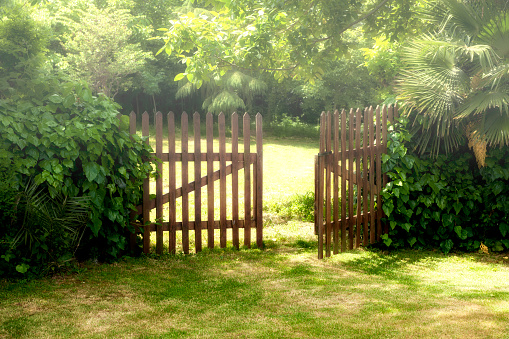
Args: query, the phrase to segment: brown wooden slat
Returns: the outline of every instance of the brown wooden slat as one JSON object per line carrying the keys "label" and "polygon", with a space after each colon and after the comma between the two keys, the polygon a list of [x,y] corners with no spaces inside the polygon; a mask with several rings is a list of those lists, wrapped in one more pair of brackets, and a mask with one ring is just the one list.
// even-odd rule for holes
{"label": "brown wooden slat", "polygon": [[388,119],[392,124],[394,121],[394,113],[393,106],[391,105],[389,105],[388,114]]}
{"label": "brown wooden slat", "polygon": [[[363,176],[362,180],[363,194],[363,214],[367,214],[369,211],[369,205],[368,201],[369,193],[369,181],[368,177],[369,169],[369,161],[368,163],[369,150],[367,146],[369,142],[368,131],[369,124],[368,120],[369,118],[368,107],[364,111],[363,122],[364,126],[363,137],[363,152],[362,156],[363,164]],[[363,222],[363,245],[367,246],[369,242],[369,221],[367,217],[362,218]]]}
{"label": "brown wooden slat", "polygon": [[[207,202],[208,210],[207,214],[208,220],[208,248],[214,248],[214,224],[213,226],[214,218],[214,181],[208,179],[207,184]],[[207,151],[207,175],[210,179],[213,173],[213,161],[212,157],[213,151],[213,115],[209,112],[206,116],[206,129]]]}
{"label": "brown wooden slat", "polygon": [[225,249],[226,245],[226,156],[225,158],[226,150],[225,123],[225,117],[223,113],[220,113],[218,117],[219,141],[220,165],[220,226],[220,247]]}
{"label": "brown wooden slat", "polygon": [[[349,229],[348,233],[349,243],[349,249],[353,249],[354,245],[353,244],[354,240],[353,223],[352,225],[353,220],[352,216],[354,215],[353,202],[353,180],[348,180],[348,209],[349,223],[348,225]],[[351,109],[348,116],[349,131],[348,142],[348,146],[351,151],[354,147],[354,133],[353,129],[354,127],[353,123],[355,118],[353,109]],[[348,163],[348,177],[353,179],[354,167],[354,158],[349,156]]]}
{"label": "brown wooden slat", "polygon": [[323,210],[324,208],[324,166],[325,162],[324,159],[325,155],[326,123],[326,119],[325,112],[322,112],[320,119],[320,141],[318,161],[318,194],[317,199],[318,241],[318,258],[321,259],[323,258],[323,250],[324,222]]}
{"label": "brown wooden slat", "polygon": [[183,156],[182,163],[182,172],[181,176],[182,180],[182,240],[183,252],[188,255],[189,251],[189,205],[188,176],[188,163],[186,155],[188,154],[188,116],[186,112],[183,112],[181,119],[181,148]]}
{"label": "brown wooden slat", "polygon": [[202,238],[201,223],[202,219],[201,214],[201,187],[196,179],[201,177],[201,158],[200,160],[201,150],[201,136],[200,117],[199,113],[195,112],[193,116],[194,136],[194,149],[195,159],[200,159],[199,161],[194,161],[194,179],[195,177],[194,185],[195,217],[195,224],[199,226],[195,230],[195,250],[197,253],[202,251]]}
{"label": "brown wooden slat", "polygon": [[[246,224],[246,229],[247,229],[244,233],[244,245],[249,248],[251,247],[251,233],[250,229],[251,213],[251,187],[250,168],[250,164],[245,164],[244,169],[244,217]],[[250,117],[248,113],[245,113],[243,117],[243,127],[244,149],[244,159],[248,159],[250,152]]]}
{"label": "brown wooden slat", "polygon": [[[163,189],[162,164],[161,161],[156,164],[157,171],[156,186],[156,221],[158,225],[156,235],[156,254],[163,254],[163,231],[161,225],[163,221],[163,205],[162,201]],[[159,158],[162,153],[163,137],[162,132],[163,122],[163,118],[161,112],[157,112],[155,115],[156,139],[156,156]]]}
{"label": "brown wooden slat", "polygon": [[[325,187],[326,204],[325,209],[325,224],[326,256],[330,258],[331,252],[331,234],[332,232],[330,219],[331,217],[331,162],[331,158],[329,154],[324,157],[325,159],[325,166],[326,170]],[[327,111],[326,118],[326,138],[325,142],[326,152],[327,153],[331,152],[331,130],[332,124],[331,117],[331,113]]]}
{"label": "brown wooden slat", "polygon": [[[209,181],[207,176],[203,177],[198,183],[198,187],[208,186]],[[220,179],[220,171],[218,170],[213,173],[211,179],[212,182],[216,181]],[[189,192],[193,191],[196,186],[194,181],[187,184],[188,193]],[[175,195],[176,199],[182,197],[182,187],[175,190]],[[232,165],[228,165],[226,168],[226,176],[233,173]],[[168,192],[167,194],[163,195],[162,200],[163,198],[163,204],[169,202],[170,196]],[[148,204],[150,209],[154,209],[156,205],[155,204],[155,199],[151,199]],[[139,212],[140,214],[143,206],[137,206]],[[244,168],[243,164],[239,164],[240,169]],[[254,160],[249,163],[254,163]]]}
{"label": "brown wooden slat", "polygon": [[[188,153],[187,155],[187,159],[189,162],[193,162],[197,158],[195,154],[193,153]],[[197,157],[203,161],[207,161],[209,157],[207,153],[205,152],[206,153],[202,153]],[[216,162],[220,161],[220,154],[218,153],[212,153],[212,160]],[[159,159],[163,162],[169,161],[168,160],[168,153],[162,153],[161,159]],[[182,153],[176,153],[175,156],[176,161],[178,162],[182,161]],[[256,159],[256,153],[250,153],[249,157],[253,163]],[[232,161],[232,154],[227,152],[226,157],[226,161]],[[239,158],[243,161],[244,157],[244,153],[240,153],[242,154],[239,154]],[[151,153],[151,155],[155,156],[155,153]]]}
{"label": "brown wooden slat", "polygon": [[[372,147],[369,154],[369,183],[370,187],[369,196],[369,201],[370,223],[369,227],[370,231],[370,242],[371,244],[375,242],[376,230],[375,222],[374,203],[374,177],[375,177],[374,173],[375,166],[374,161],[374,157],[375,153]],[[368,129],[369,143],[372,145],[374,142],[374,132],[373,113],[373,109],[371,106],[368,112]]]}
{"label": "brown wooden slat", "polygon": [[[146,227],[149,232],[155,232],[157,228],[156,224],[152,223]],[[213,226],[215,230],[220,230],[221,225],[219,220],[213,221]],[[190,230],[196,230],[196,221],[189,221],[188,226]],[[163,222],[162,227],[163,231],[169,231],[170,226],[170,222]],[[226,220],[226,229],[233,229],[233,220]],[[240,229],[245,229],[245,220],[239,220],[237,227]],[[182,222],[177,222],[175,227],[177,231],[182,231]],[[202,219],[201,224],[201,229],[204,229],[208,227],[208,221],[203,221]],[[252,219],[250,225],[251,229],[256,229],[256,224],[254,219]],[[141,226],[141,223],[136,223],[136,226]]]}
{"label": "brown wooden slat", "polygon": [[340,176],[339,163],[340,156],[339,139],[339,113],[337,109],[334,113],[333,126],[334,132],[333,155],[333,163],[331,169],[334,174],[333,187],[333,202],[333,230],[334,248],[333,253],[338,255],[339,251],[339,231],[340,227],[339,218],[340,203],[339,196],[339,180]]}
{"label": "brown wooden slat", "polygon": [[341,250],[342,252],[346,250],[346,227],[347,229],[346,220],[347,217],[346,212],[346,168],[347,170],[346,161],[346,114],[345,110],[342,110],[341,115],[341,178],[341,239]]}
{"label": "brown wooden slat", "polygon": [[[176,180],[175,145],[175,121],[173,112],[169,112],[167,116],[168,124],[168,147],[169,151],[168,180],[169,190],[168,197],[169,207],[168,205],[169,213],[169,222],[170,226],[169,231],[169,253],[175,254],[176,250],[176,194],[175,196]],[[163,199],[164,202],[164,196]]]}
{"label": "brown wooden slat", "polygon": [[[382,230],[381,219],[381,213],[382,209],[379,203],[380,201],[380,190],[375,191],[376,195],[376,201],[377,205],[375,217],[376,219],[377,230],[376,241],[380,241],[381,234]],[[376,142],[380,151],[382,150],[381,145],[381,125],[382,121],[381,116],[381,110],[379,106],[376,109]],[[377,152],[375,159],[376,163],[376,184],[381,191],[382,186],[381,163],[381,152]]]}
{"label": "brown wooden slat", "polygon": [[256,185],[255,189],[256,193],[256,197],[255,201],[256,209],[255,217],[256,221],[257,247],[262,249],[263,245],[263,125],[262,116],[259,112],[256,116],[256,148],[257,152],[256,167]]}
{"label": "brown wooden slat", "polygon": [[[355,158],[356,166],[356,173],[357,191],[356,200],[357,206],[356,215],[361,215],[361,203],[362,205],[361,198],[362,194],[361,175],[361,157],[360,155]],[[357,109],[356,114],[356,119],[355,142],[356,148],[360,149],[361,136],[360,132],[361,130],[360,125],[361,127],[361,113],[360,109]],[[361,223],[362,222],[361,218],[357,218],[356,223],[356,236],[355,245],[357,249],[360,245]]]}
{"label": "brown wooden slat", "polygon": [[[143,209],[142,214],[144,223],[150,223],[150,211],[149,207],[150,197],[150,186],[149,177],[147,174],[147,178],[144,179],[143,186]],[[145,143],[150,146],[149,133],[149,114],[145,111],[142,116],[142,136],[146,138]],[[146,228],[144,228],[143,243],[143,252],[146,254],[150,252],[150,231]]]}
{"label": "brown wooden slat", "polygon": [[239,159],[238,146],[238,114],[233,112],[231,119],[232,143],[232,183],[232,242],[234,247],[238,249],[240,241],[239,240],[239,201],[238,196],[239,192],[238,183]]}

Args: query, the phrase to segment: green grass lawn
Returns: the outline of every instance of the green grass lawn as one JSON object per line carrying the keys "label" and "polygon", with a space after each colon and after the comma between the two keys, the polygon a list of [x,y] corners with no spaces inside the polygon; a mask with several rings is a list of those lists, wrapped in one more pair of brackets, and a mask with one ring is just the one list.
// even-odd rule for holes
{"label": "green grass lawn", "polygon": [[[125,258],[114,264],[83,263],[73,272],[35,281],[0,282],[0,338],[321,338],[509,338],[509,260],[507,254],[442,254],[438,252],[403,251],[388,253],[375,250],[360,250],[350,251],[322,260],[317,259],[317,243],[312,224],[293,220],[274,222],[271,218],[264,230],[265,249],[207,249],[200,254]],[[264,145],[264,200],[268,208],[297,194],[313,191],[313,157],[317,150],[317,143],[311,140],[266,138]]]}
{"label": "green grass lawn", "polygon": [[119,263],[108,265],[85,263],[77,272],[30,282],[0,283],[0,338],[49,338],[72,337],[101,338],[439,338],[507,338],[509,333],[509,267],[507,257],[475,254],[445,255],[438,252],[403,251],[392,253],[361,250],[351,251],[323,260],[316,259],[316,243],[311,224],[291,222],[266,228],[266,250],[225,249],[206,250],[200,254],[122,259]]}

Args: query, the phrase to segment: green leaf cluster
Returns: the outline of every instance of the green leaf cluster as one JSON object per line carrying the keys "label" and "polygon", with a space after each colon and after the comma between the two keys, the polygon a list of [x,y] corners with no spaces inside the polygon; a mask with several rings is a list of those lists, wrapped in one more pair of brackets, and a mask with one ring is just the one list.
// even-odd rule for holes
{"label": "green leaf cluster", "polygon": [[384,245],[393,248],[409,247],[420,248],[439,248],[446,253],[454,249],[471,251],[479,249],[481,242],[494,251],[501,251],[509,248],[509,179],[509,149],[505,148],[491,150],[488,154],[486,167],[479,169],[472,154],[467,151],[447,155],[440,155],[433,159],[420,157],[407,149],[413,139],[405,127],[407,120],[403,118],[391,128],[388,134],[388,153],[382,157],[383,171],[391,179],[382,192],[385,221],[389,226],[389,233],[382,238]]}
{"label": "green leaf cluster", "polygon": [[[40,201],[82,198],[86,200],[87,208],[86,226],[77,254],[86,257],[93,257],[103,260],[112,260],[126,250],[126,232],[134,230],[129,222],[129,214],[140,201],[142,194],[141,188],[143,179],[151,172],[150,155],[151,149],[136,135],[131,136],[126,128],[122,128],[118,116],[118,105],[105,96],[94,96],[86,84],[78,83],[62,83],[57,87],[49,87],[37,97],[25,97],[13,95],[0,101],[0,166],[10,173],[9,186],[4,190],[6,200],[25,190],[31,181],[45,192],[45,198]],[[0,247],[14,249],[14,237],[24,225],[21,219],[12,218],[8,208],[1,208],[2,217],[12,221],[2,224]],[[15,253],[19,263],[37,266],[40,258],[33,257],[33,245]],[[51,244],[55,240],[45,233],[37,234],[35,244]],[[41,230],[46,229],[40,220],[32,226]],[[43,202],[35,204],[41,206]]]}

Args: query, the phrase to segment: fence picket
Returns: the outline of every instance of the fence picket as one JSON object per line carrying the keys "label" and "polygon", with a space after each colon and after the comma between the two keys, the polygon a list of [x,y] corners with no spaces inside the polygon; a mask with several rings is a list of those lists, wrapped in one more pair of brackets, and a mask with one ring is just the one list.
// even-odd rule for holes
{"label": "fence picket", "polygon": [[207,152],[207,189],[208,203],[207,201],[208,211],[207,215],[208,219],[208,248],[214,248],[214,183],[211,179],[213,172],[213,115],[209,112],[206,116],[206,130]]}
{"label": "fence picket", "polygon": [[348,163],[348,170],[347,174],[348,182],[348,227],[349,249],[353,249],[354,235],[354,221],[353,214],[354,216],[353,201],[353,193],[354,161],[354,128],[353,124],[354,118],[354,113],[353,109],[351,109],[348,116],[349,133],[348,148],[349,152]]}
{"label": "fence picket", "polygon": [[238,178],[239,163],[238,142],[239,138],[238,135],[238,114],[234,112],[231,118],[232,142],[232,242],[234,247],[238,249],[240,241],[239,240],[239,204],[238,193],[239,195]]}
{"label": "fence picket", "polygon": [[[360,110],[341,111],[341,115],[336,111],[332,122],[330,113],[322,113],[320,120],[320,140],[319,153],[315,158],[315,231],[318,235],[318,257],[323,259],[323,253],[329,257],[332,244],[336,255],[339,239],[336,235],[340,227],[341,237],[341,251],[373,243],[380,240],[382,234],[388,231],[387,225],[382,225],[381,220],[383,216],[381,194],[381,190],[387,182],[387,177],[382,175],[381,168],[381,155],[387,151],[387,124],[392,116],[397,117],[397,107],[384,107],[375,110],[371,107]],[[333,201],[332,220],[329,205]],[[330,235],[332,231],[334,244],[330,243]],[[326,243],[324,251],[323,240],[324,234]],[[331,132],[331,125],[334,130],[334,137]],[[332,150],[330,143],[332,138],[333,142]],[[334,175],[334,179],[330,180],[330,175]],[[324,216],[324,203],[326,203]]]}
{"label": "fence picket", "polygon": [[369,202],[368,198],[370,189],[369,182],[369,154],[368,147],[369,143],[368,134],[368,121],[369,117],[368,108],[364,109],[364,115],[363,120],[364,124],[363,139],[363,177],[362,181],[363,191],[363,244],[365,247],[368,243],[369,235],[369,220],[368,216],[369,208]]}
{"label": "fence picket", "polygon": [[168,211],[169,215],[169,252],[172,254],[176,253],[176,162],[175,129],[175,121],[173,112],[169,112],[167,116],[168,124],[168,159],[169,167],[168,171],[169,191]]}
{"label": "fence picket", "polygon": [[183,252],[188,255],[189,252],[189,190],[188,185],[189,181],[188,174],[188,167],[189,163],[188,158],[188,116],[186,112],[183,112],[181,119],[181,139],[182,161],[181,159],[182,167],[182,172],[181,176],[182,180],[182,236]]}
{"label": "fence picket", "polygon": [[355,246],[357,249],[360,245],[361,225],[361,202],[362,194],[361,187],[362,189],[361,178],[361,171],[362,167],[361,162],[362,156],[360,152],[359,153],[361,140],[360,136],[361,124],[361,113],[360,109],[356,109],[355,132],[355,143],[357,152],[355,160],[356,166],[356,183],[357,189],[356,202],[357,206],[356,213],[356,229]]}
{"label": "fence picket", "polygon": [[200,115],[196,111],[193,115],[194,147],[194,153],[195,157],[194,164],[194,190],[195,212],[195,252],[202,252],[202,239],[201,220],[202,222],[201,213],[201,187],[199,184],[199,180],[201,177],[201,138]]}
{"label": "fence picket", "polygon": [[[326,157],[325,160],[326,178],[325,182],[326,206],[325,219],[326,245],[326,256],[330,258],[331,252],[331,234],[332,232],[330,219],[331,217],[331,170],[330,157]],[[327,153],[331,152],[331,113],[327,111],[326,118],[326,133],[325,152]]]}
{"label": "fence picket", "polygon": [[220,247],[225,249],[226,245],[226,240],[227,236],[226,231],[226,192],[226,148],[225,125],[225,117],[223,113],[220,113],[218,118],[219,140],[219,147],[220,169]]}
{"label": "fence picket", "polygon": [[339,169],[339,156],[340,152],[339,147],[339,111],[335,109],[334,116],[334,127],[333,125],[334,133],[333,158],[333,171],[334,175],[333,186],[333,202],[334,200],[333,209],[333,230],[334,248],[333,253],[338,255],[339,249],[339,231],[340,227],[339,220],[339,210],[340,206],[339,193],[339,180],[340,176]]}
{"label": "fence picket", "polygon": [[[160,162],[156,164],[157,171],[156,188],[156,229],[157,227],[156,236],[156,254],[162,254],[163,250],[163,231],[162,227],[163,219],[163,201],[162,203],[163,188],[162,163]],[[156,157],[160,158],[162,155],[162,137],[163,118],[161,113],[157,112],[155,115],[156,137]]]}
{"label": "fence picket", "polygon": [[243,117],[243,127],[244,149],[244,217],[245,221],[244,228],[244,245],[249,248],[251,247],[251,190],[250,157],[249,158],[250,150],[250,117],[248,113],[245,113]]}
{"label": "fence picket", "polygon": [[[346,197],[346,181],[342,179],[341,183],[341,250],[342,252],[346,250],[346,231],[347,225],[346,208],[346,204],[344,201],[344,197]],[[343,179],[346,178],[347,172],[347,168],[346,163],[347,159],[346,154],[346,111],[342,109],[341,116],[341,178]]]}
{"label": "fence picket", "polygon": [[[255,204],[256,210],[255,217],[256,221],[257,247],[262,249],[263,245],[263,165],[259,166],[255,166],[256,178],[255,186],[256,194]],[[257,151],[256,164],[263,164],[263,127],[262,116],[259,112],[256,116],[256,149]]]}

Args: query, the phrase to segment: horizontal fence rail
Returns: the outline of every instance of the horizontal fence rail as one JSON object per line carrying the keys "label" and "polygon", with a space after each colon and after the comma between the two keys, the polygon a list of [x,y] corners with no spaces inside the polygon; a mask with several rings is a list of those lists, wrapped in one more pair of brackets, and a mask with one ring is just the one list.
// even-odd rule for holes
{"label": "horizontal fence rail", "polygon": [[[157,175],[156,179],[146,178],[143,185],[143,204],[137,207],[137,212],[142,218],[142,223],[135,223],[136,230],[142,229],[144,253],[150,253],[150,237],[152,232],[156,232],[156,253],[162,254],[164,233],[168,232],[169,252],[176,253],[177,245],[177,231],[181,231],[181,241],[182,251],[186,254],[190,252],[190,231],[194,231],[194,245],[196,253],[202,251],[202,233],[206,232],[208,248],[214,248],[216,235],[219,235],[219,247],[224,248],[227,244],[227,230],[231,229],[231,240],[234,247],[239,248],[241,232],[243,230],[243,242],[246,247],[251,247],[251,229],[255,229],[257,247],[263,247],[262,187],[263,181],[262,118],[260,114],[256,114],[254,138],[256,142],[255,152],[251,152],[251,117],[246,113],[242,118],[242,142],[243,150],[239,150],[239,116],[235,112],[231,117],[231,151],[227,152],[225,115],[222,113],[217,116],[217,126],[218,138],[214,143],[214,117],[210,112],[206,116],[205,140],[201,138],[201,122],[199,113],[193,113],[192,130],[194,136],[190,137],[189,118],[185,111],[181,116],[180,137],[180,150],[177,149],[178,140],[176,136],[175,118],[172,112],[166,115],[166,126],[164,126],[162,113],[157,112],[154,117],[154,125],[155,135],[150,135],[149,113],[142,114],[142,134],[148,144],[155,140],[155,154]],[[136,133],[136,115],[133,111],[130,115],[130,132]],[[163,152],[163,145],[166,141],[167,152]],[[167,130],[167,137],[163,137],[163,128]],[[155,209],[155,220],[151,221],[152,214]],[[135,241],[137,236],[133,235],[131,241]],[[214,150],[215,143],[219,148]],[[227,182],[227,176],[232,177]],[[188,149],[191,142],[192,149]]]}
{"label": "horizontal fence rail", "polygon": [[380,193],[387,181],[387,177],[382,175],[381,157],[387,150],[387,131],[388,121],[392,122],[398,115],[397,106],[381,107],[354,110],[330,113],[322,113],[320,120],[320,142],[319,153],[315,158],[315,232],[318,236],[318,257],[323,258],[324,249],[327,257],[340,251],[370,244],[380,240],[381,235],[388,231],[380,220],[383,216]]}

